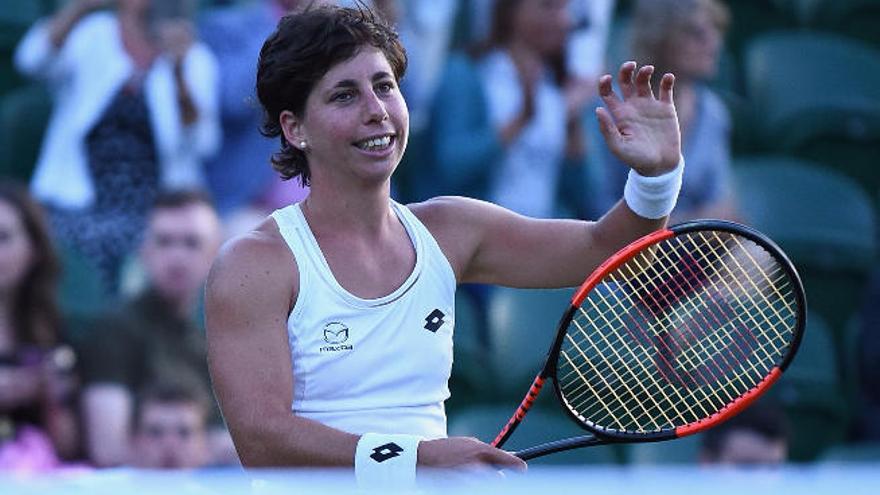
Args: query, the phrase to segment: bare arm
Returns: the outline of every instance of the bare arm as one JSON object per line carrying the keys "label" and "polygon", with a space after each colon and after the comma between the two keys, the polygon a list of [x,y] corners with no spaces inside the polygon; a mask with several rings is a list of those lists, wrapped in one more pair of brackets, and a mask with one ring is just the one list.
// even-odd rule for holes
{"label": "bare arm", "polygon": [[351,466],[358,437],[291,414],[293,377],[285,324],[291,301],[291,295],[298,291],[296,272],[285,267],[294,267],[293,258],[280,239],[265,233],[255,233],[227,245],[213,267],[208,281],[206,299],[206,317],[209,366],[216,394],[242,463],[248,467],[317,465],[326,466]]}
{"label": "bare arm", "polygon": [[57,49],[63,46],[68,36],[73,28],[79,21],[84,16],[111,3],[107,0],[76,0],[69,3],[55,14],[51,20],[49,36],[51,45]]}
{"label": "bare arm", "polygon": [[[598,265],[628,242],[665,226],[667,218],[648,219],[635,214],[624,201],[620,201],[597,222],[565,220],[542,220],[527,218],[488,203],[462,198],[438,198],[412,208],[432,230],[451,261],[460,281],[488,283],[517,287],[561,287],[577,285]],[[662,79],[659,99],[655,98],[649,84],[653,67],[644,67],[637,71],[633,62],[621,66],[619,75],[622,99],[611,91],[611,75],[600,78],[599,91],[607,108],[600,109],[598,116],[605,140],[612,152],[640,174],[646,176],[661,175],[675,168],[680,158],[680,138],[677,119],[672,102],[673,77],[669,74]]]}
{"label": "bare arm", "polygon": [[[297,416],[291,412],[293,385],[292,366],[286,328],[287,315],[299,290],[296,271],[287,268],[295,266],[293,257],[276,233],[258,232],[231,242],[216,261],[208,280],[206,301],[208,360],[215,391],[242,463],[249,467],[284,466],[352,466],[359,436],[337,430],[315,421]],[[445,467],[479,464],[523,468],[525,463],[511,455],[473,439],[452,438],[421,442],[417,460],[420,466]]]}
{"label": "bare arm", "polygon": [[94,464],[101,467],[117,466],[128,461],[129,457],[129,443],[133,405],[133,397],[127,388],[120,384],[100,383],[85,387],[82,400],[83,416],[86,435],[86,446],[87,454]]}

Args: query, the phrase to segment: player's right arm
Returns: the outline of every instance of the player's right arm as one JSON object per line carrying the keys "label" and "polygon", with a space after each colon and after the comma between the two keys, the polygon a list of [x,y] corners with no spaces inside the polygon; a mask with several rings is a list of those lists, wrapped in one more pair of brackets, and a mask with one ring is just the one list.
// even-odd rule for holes
{"label": "player's right arm", "polygon": [[[291,356],[287,335],[287,318],[299,292],[298,273],[294,257],[270,221],[256,231],[232,241],[223,248],[210,273],[206,291],[206,321],[208,348],[208,361],[215,393],[243,465],[250,467],[286,466],[352,466],[359,436],[341,431],[292,413],[293,378]],[[421,442],[417,458],[420,466],[445,467],[480,464],[520,468],[525,465],[517,458],[473,439],[451,438]]]}
{"label": "player's right arm", "polygon": [[351,466],[358,437],[294,415],[291,411],[293,380],[286,325],[287,316],[298,291],[298,273],[292,255],[278,234],[265,225],[259,230],[229,242],[223,249],[215,262],[208,279],[206,291],[206,324],[209,366],[214,390],[243,465],[255,467],[270,466]]}

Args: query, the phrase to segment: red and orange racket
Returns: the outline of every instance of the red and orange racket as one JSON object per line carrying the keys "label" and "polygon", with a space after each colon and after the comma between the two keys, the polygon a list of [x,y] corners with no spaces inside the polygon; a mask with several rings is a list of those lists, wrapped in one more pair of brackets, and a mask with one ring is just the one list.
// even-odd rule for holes
{"label": "red and orange racket", "polygon": [[782,251],[767,237],[748,227],[724,221],[696,221],[660,230],[631,243],[596,269],[575,294],[560,323],[545,364],[519,407],[491,445],[501,447],[521,422],[546,381],[552,379],[558,398],[570,417],[588,431],[587,435],[545,443],[515,453],[524,460],[575,448],[612,443],[670,440],[705,430],[735,415],[768,389],[785,370],[800,345],[805,323],[806,303],[803,287],[795,268]]}

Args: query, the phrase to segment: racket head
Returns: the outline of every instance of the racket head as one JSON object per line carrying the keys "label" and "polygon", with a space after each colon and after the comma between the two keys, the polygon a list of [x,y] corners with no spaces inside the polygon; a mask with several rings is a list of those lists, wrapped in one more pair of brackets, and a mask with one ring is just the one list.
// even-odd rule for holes
{"label": "racket head", "polygon": [[562,322],[542,375],[552,377],[555,391],[566,412],[577,423],[606,442],[660,441],[696,433],[729,419],[766,391],[788,366],[799,347],[806,321],[806,300],[799,275],[790,260],[775,243],[756,230],[729,221],[701,220],[672,226],[636,240],[599,266],[576,292]]}

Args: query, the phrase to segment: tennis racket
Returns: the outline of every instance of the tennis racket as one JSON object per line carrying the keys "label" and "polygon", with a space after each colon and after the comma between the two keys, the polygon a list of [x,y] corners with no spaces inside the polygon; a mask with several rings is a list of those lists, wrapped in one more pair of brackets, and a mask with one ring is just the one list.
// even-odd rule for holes
{"label": "tennis racket", "polygon": [[590,434],[551,442],[514,453],[525,460],[570,449],[612,443],[663,441],[697,433],[720,423],[744,409],[771,386],[787,368],[799,346],[805,325],[806,302],[802,284],[792,263],[773,241],[751,228],[730,222],[707,220],[681,224],[649,234],[622,249],[596,269],[577,290],[563,316],[545,364],[518,408],[491,445],[501,448],[522,421],[547,380],[552,379],[558,399],[569,416]]}

